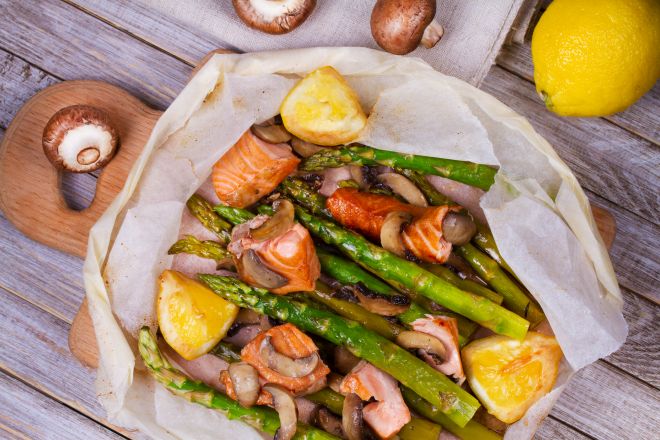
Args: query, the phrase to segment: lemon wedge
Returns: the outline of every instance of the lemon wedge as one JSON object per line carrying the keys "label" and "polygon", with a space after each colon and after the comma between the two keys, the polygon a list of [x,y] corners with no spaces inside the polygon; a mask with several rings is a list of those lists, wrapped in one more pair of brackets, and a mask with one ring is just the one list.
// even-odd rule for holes
{"label": "lemon wedge", "polygon": [[359,102],[357,94],[350,87],[342,76],[334,68],[327,66],[313,71],[303,78],[289,93],[284,100],[280,108],[283,124],[288,131],[304,141],[327,146],[346,144],[357,138],[361,130],[365,127],[367,118]]}
{"label": "lemon wedge", "polygon": [[192,360],[210,351],[226,334],[238,313],[239,307],[221,298],[204,285],[176,271],[166,270],[159,276],[159,292],[157,300],[157,316],[160,329],[166,342],[179,354],[186,360]]}
{"label": "lemon wedge", "polygon": [[476,340],[462,349],[462,358],[467,378],[471,388],[490,414],[506,423],[513,423],[520,419],[531,405],[551,390],[555,382],[562,354],[560,347],[555,338],[535,332],[528,332],[526,338],[522,341],[498,335]]}

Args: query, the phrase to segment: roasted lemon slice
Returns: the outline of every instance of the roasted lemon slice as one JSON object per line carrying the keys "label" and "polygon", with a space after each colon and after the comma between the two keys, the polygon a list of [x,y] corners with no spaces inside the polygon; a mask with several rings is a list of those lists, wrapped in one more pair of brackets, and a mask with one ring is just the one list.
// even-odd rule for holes
{"label": "roasted lemon slice", "polygon": [[520,419],[531,405],[551,390],[557,377],[559,364],[562,357],[561,349],[555,338],[530,331],[524,340],[520,341],[504,336],[492,336],[477,340],[466,346],[462,351],[463,364],[470,386],[489,413],[506,423],[513,423]]}
{"label": "roasted lemon slice", "polygon": [[344,79],[334,68],[326,66],[311,72],[298,83],[289,93],[282,103],[280,110],[283,123],[287,130],[299,138],[312,143],[329,146],[349,143],[357,137],[366,124],[366,116],[361,107],[357,96]]}
{"label": "roasted lemon slice", "polygon": [[165,270],[159,278],[159,293],[157,301],[157,314],[159,326],[165,340],[171,347],[185,359],[192,360],[206,353],[218,343],[226,334],[238,314],[239,308],[235,305],[221,298],[204,285],[175,271]]}

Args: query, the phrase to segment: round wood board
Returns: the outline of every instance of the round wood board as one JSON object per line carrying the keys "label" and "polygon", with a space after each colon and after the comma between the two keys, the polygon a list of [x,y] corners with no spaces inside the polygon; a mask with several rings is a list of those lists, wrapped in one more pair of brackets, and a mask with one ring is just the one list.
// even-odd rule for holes
{"label": "round wood board", "polygon": [[[82,257],[86,254],[88,234],[90,229],[121,189],[132,166],[147,140],[155,123],[162,113],[147,106],[125,90],[102,81],[66,81],[47,88],[32,97],[20,110],[8,128],[0,146],[0,207],[6,216],[19,230],[32,239],[68,253]],[[61,173],[54,169],[43,153],[41,142],[43,129],[50,118],[58,109],[75,104],[88,104],[107,111],[119,131],[120,147],[115,157],[101,172],[98,178],[95,197],[88,208],[78,211],[68,207],[60,191]],[[85,298],[70,328],[69,339],[70,350],[81,363],[95,369],[98,364],[98,349]],[[608,211],[592,206],[592,210],[601,235],[609,250],[615,237],[615,220]],[[219,49],[208,54],[192,72],[193,75],[214,53],[231,53],[225,50]]]}

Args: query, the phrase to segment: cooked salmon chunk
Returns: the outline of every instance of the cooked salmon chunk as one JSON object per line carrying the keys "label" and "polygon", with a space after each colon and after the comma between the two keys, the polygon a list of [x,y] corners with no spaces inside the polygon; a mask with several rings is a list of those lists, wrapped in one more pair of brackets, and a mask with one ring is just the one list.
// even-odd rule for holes
{"label": "cooked salmon chunk", "polygon": [[356,393],[364,402],[373,398],[377,401],[367,404],[363,409],[363,418],[379,437],[386,439],[391,437],[400,431],[402,427],[411,420],[411,414],[403,399],[396,380],[391,376],[366,361],[361,361],[344,378],[340,384],[339,391],[343,394]]}
{"label": "cooked salmon chunk", "polygon": [[460,353],[457,320],[451,317],[432,315],[428,315],[424,318],[420,318],[414,321],[411,325],[413,330],[430,335],[440,340],[445,349],[445,358],[440,360],[429,354],[423,353],[422,356],[429,364],[439,371],[448,376],[453,376],[461,385],[465,379]]}
{"label": "cooked salmon chunk", "polygon": [[442,222],[449,210],[448,206],[426,207],[424,214],[415,218],[409,225],[405,227],[402,233],[402,239],[405,247],[414,255],[422,261],[433,263],[445,263],[451,253],[452,245],[448,241],[444,239],[442,229]]}
{"label": "cooked salmon chunk", "polygon": [[288,144],[271,144],[260,139],[248,129],[241,137],[232,148],[228,150],[214,166],[212,172],[212,182],[218,198],[224,203],[230,206],[242,208],[251,205],[270,192],[295,169],[300,161],[292,152]]}
{"label": "cooked salmon chunk", "polygon": [[[241,359],[256,368],[260,376],[266,382],[278,384],[295,394],[303,394],[313,389],[318,390],[320,380],[324,381],[330,370],[319,357],[315,363],[310,363],[313,367],[309,373],[299,377],[286,376],[276,365],[269,365],[268,355],[270,348],[267,344],[271,345],[278,354],[294,360],[306,360],[313,356],[318,356],[318,349],[312,340],[293,325],[288,323],[283,325],[274,327],[260,334],[243,348],[241,352]],[[282,364],[280,367],[285,368]]]}

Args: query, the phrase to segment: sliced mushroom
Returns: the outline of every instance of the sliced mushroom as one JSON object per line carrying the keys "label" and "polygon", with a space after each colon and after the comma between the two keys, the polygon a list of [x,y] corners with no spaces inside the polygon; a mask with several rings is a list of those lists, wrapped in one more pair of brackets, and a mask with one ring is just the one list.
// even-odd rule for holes
{"label": "sliced mushroom", "polygon": [[252,129],[253,133],[263,141],[275,144],[284,143],[289,142],[292,138],[291,134],[281,125],[270,125],[266,126],[262,125],[253,125]]}
{"label": "sliced mushroom", "polygon": [[228,372],[238,401],[242,406],[249,407],[253,406],[257,401],[260,389],[259,376],[257,370],[252,366],[244,362],[237,362],[229,365]]}
{"label": "sliced mushroom", "polygon": [[350,393],[345,396],[342,411],[342,427],[345,435],[348,440],[361,440],[363,431],[363,413],[362,415],[363,405],[362,401],[358,395],[354,393]]}
{"label": "sliced mushroom", "polygon": [[306,376],[313,372],[316,368],[320,360],[318,351],[306,357],[297,359],[293,359],[276,351],[272,344],[269,335],[263,339],[260,348],[260,355],[269,368],[287,377],[298,378]]}
{"label": "sliced mushroom", "polygon": [[387,250],[405,258],[406,250],[401,236],[401,232],[404,226],[412,220],[411,214],[403,211],[395,211],[389,213],[385,218],[380,233],[380,238],[381,246]]}
{"label": "sliced mushroom", "polygon": [[62,108],[52,116],[44,128],[42,144],[45,155],[56,168],[66,171],[80,173],[94,171],[106,165],[112,158],[116,151],[119,138],[117,130],[113,125],[108,114],[100,109],[85,105],[76,105]]}
{"label": "sliced mushroom", "polygon": [[268,268],[253,249],[248,249],[241,255],[240,263],[242,266],[244,277],[260,287],[268,289],[273,289],[281,287],[285,285],[290,281],[287,278]]}
{"label": "sliced mushroom", "polygon": [[414,50],[420,43],[428,48],[433,47],[440,39],[444,32],[442,26],[434,19],[436,11],[436,0],[378,0],[373,8],[371,18],[371,29],[373,37],[379,46],[388,52],[401,55],[406,54]]}
{"label": "sliced mushroom", "polygon": [[389,186],[394,192],[402,197],[409,203],[416,206],[427,207],[428,204],[421,190],[411,181],[401,174],[393,173],[383,173],[378,176],[379,180]]}
{"label": "sliced mushroom", "polygon": [[241,308],[234,322],[246,325],[250,325],[259,324],[261,319],[264,315],[258,313],[250,309]]}
{"label": "sliced mushroom", "polygon": [[327,377],[327,386],[332,390],[338,393],[339,393],[339,388],[341,383],[343,379],[343,377],[337,373],[331,372]]}
{"label": "sliced mushroom", "polygon": [[263,390],[271,394],[273,398],[273,406],[279,415],[280,425],[274,436],[274,440],[290,440],[295,435],[297,426],[297,411],[294,398],[290,393],[281,386],[269,383],[264,386]]}
{"label": "sliced mushroom", "polygon": [[353,290],[357,298],[360,305],[369,311],[376,314],[384,316],[394,316],[405,312],[410,307],[410,299],[404,295],[395,295],[389,296],[380,294],[369,289],[360,284],[356,284]]}
{"label": "sliced mushroom", "polygon": [[316,411],[313,420],[314,424],[325,431],[337,437],[342,438],[343,436],[342,421],[328,410],[327,408],[321,407]]}
{"label": "sliced mushroom", "polygon": [[336,346],[334,349],[334,365],[337,371],[343,374],[346,374],[352,370],[360,361],[360,359],[351,353],[346,347],[342,346]]}
{"label": "sliced mushroom", "polygon": [[476,233],[477,228],[475,223],[469,214],[450,211],[444,218],[442,222],[442,233],[444,238],[449,242],[456,245],[463,245],[469,242]]}
{"label": "sliced mushroom", "polygon": [[423,350],[427,353],[437,356],[441,359],[446,358],[446,351],[443,343],[436,338],[427,334],[415,331],[403,331],[397,335],[396,340],[397,344],[408,349],[419,349]]}
{"label": "sliced mushroom", "polygon": [[251,28],[271,34],[282,34],[290,32],[302,24],[312,12],[316,4],[316,0],[233,0],[233,5],[239,18]]}
{"label": "sliced mushroom", "polygon": [[293,150],[299,155],[304,158],[310,157],[315,154],[324,149],[324,147],[302,140],[296,137],[292,137],[291,143]]}
{"label": "sliced mushroom", "polygon": [[250,237],[257,241],[265,241],[280,236],[290,229],[294,222],[295,213],[293,204],[289,200],[281,199],[275,203],[276,212],[268,220],[258,227],[250,231]]}

